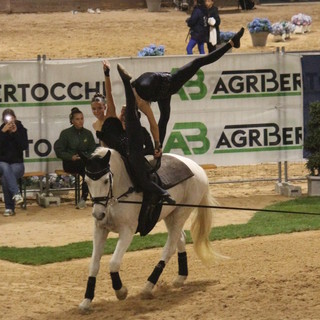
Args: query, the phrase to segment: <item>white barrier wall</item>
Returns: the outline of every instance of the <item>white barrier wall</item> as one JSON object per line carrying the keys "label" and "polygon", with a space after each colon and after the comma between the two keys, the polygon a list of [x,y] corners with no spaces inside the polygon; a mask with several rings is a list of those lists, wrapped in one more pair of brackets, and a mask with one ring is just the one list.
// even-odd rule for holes
{"label": "white barrier wall", "polygon": [[[281,54],[232,54],[224,55],[217,63],[203,67],[177,94],[173,95],[171,103],[171,115],[163,151],[188,156],[200,164],[211,163],[218,165],[234,165],[302,159],[302,146],[303,136],[301,65],[299,55]],[[0,63],[0,111],[6,108],[13,108],[17,116],[28,130],[29,140],[29,149],[25,154],[26,170],[44,170],[51,173],[57,168],[61,168],[61,163],[55,156],[53,145],[61,130],[69,126],[68,116],[72,107],[76,106],[83,111],[85,118],[85,127],[92,130],[93,117],[90,107],[90,100],[95,92],[104,90],[102,64],[99,59],[87,60],[55,60]],[[182,66],[197,56],[159,57],[110,59],[113,94],[119,111],[125,100],[123,87],[116,69],[117,62],[121,62],[135,78],[145,71],[169,71]],[[155,116],[159,116],[157,104],[152,103]],[[144,126],[148,127],[147,120],[143,119]]]}

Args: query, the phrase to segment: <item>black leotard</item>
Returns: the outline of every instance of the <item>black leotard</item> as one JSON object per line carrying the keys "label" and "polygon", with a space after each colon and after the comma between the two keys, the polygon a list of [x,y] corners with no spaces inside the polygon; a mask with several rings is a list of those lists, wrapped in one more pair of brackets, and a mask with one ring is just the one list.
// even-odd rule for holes
{"label": "black leotard", "polygon": [[126,157],[128,156],[128,139],[125,130],[123,129],[121,121],[115,117],[108,117],[104,122],[101,131],[96,132],[97,137],[105,143],[108,147],[117,151],[123,156]]}
{"label": "black leotard", "polygon": [[170,116],[170,109],[171,95],[177,93],[186,82],[192,78],[201,67],[213,63],[219,59],[232,47],[230,43],[227,43],[226,45],[206,55],[201,55],[180,68],[175,70],[173,73],[165,72],[148,72],[144,73],[131,83],[132,87],[134,87],[139,96],[146,101],[157,101],[160,111],[160,116],[158,124],[159,129],[160,141],[162,145],[166,134],[167,123],[168,123]]}

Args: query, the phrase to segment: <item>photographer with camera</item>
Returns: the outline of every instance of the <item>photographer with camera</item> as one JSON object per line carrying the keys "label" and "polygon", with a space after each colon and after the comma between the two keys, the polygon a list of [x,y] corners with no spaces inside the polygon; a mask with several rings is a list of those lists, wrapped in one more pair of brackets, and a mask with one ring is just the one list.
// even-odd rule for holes
{"label": "photographer with camera", "polygon": [[23,176],[25,170],[23,161],[23,151],[28,148],[28,142],[27,131],[19,120],[18,121],[15,114],[12,109],[5,109],[2,114],[2,119],[3,123],[0,127],[0,173],[3,195],[4,193],[5,209],[4,216],[11,216],[15,214],[15,205],[21,204],[23,200],[22,196],[20,195],[17,180]]}

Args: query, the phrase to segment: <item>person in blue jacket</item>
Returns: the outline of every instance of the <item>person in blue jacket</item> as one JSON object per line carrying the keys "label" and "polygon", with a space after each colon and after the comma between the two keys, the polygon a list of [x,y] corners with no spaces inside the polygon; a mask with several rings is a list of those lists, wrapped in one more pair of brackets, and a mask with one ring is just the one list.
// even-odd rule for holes
{"label": "person in blue jacket", "polygon": [[197,45],[200,54],[205,54],[204,44],[208,42],[208,14],[207,9],[205,5],[205,0],[195,0],[195,5],[190,17],[186,21],[190,29],[190,39],[187,46],[186,51],[187,49],[187,54],[193,54],[193,48]]}

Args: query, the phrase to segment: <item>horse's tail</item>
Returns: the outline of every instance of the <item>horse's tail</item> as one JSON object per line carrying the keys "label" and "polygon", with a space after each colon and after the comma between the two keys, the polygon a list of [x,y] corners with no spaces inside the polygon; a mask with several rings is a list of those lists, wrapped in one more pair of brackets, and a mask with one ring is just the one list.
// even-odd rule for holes
{"label": "horse's tail", "polygon": [[197,255],[204,264],[209,264],[214,261],[215,254],[211,245],[209,238],[212,226],[213,214],[213,209],[208,207],[213,205],[217,205],[217,203],[211,194],[208,185],[208,190],[202,199],[200,204],[207,207],[201,207],[197,209],[195,214],[193,217],[191,226],[190,230],[193,241],[194,249]]}

